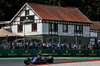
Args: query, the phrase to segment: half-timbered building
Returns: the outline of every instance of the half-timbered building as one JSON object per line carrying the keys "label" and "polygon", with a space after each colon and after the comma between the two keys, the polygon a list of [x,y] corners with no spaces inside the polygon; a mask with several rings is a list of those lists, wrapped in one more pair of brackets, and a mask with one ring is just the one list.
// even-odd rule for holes
{"label": "half-timbered building", "polygon": [[90,26],[90,38],[91,36],[90,40],[90,44],[100,44],[100,22],[98,21],[92,21],[92,24]]}
{"label": "half-timbered building", "polygon": [[11,20],[10,22],[11,26],[11,29],[13,33],[21,35],[31,36],[32,39],[37,39],[42,41],[43,42],[57,42],[61,41],[59,42],[75,43],[76,42],[76,38],[77,36],[77,40],[78,44],[82,44],[83,43],[88,44],[90,40],[90,25],[92,22],[81,12],[76,8],[74,7],[67,7],[53,6],[45,5],[30,3],[25,3],[23,6]]}

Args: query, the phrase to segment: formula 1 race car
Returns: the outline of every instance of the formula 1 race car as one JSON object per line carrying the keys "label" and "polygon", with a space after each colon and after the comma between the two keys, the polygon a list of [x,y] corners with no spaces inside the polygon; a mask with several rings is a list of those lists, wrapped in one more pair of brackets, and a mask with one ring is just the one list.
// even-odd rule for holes
{"label": "formula 1 race car", "polygon": [[38,57],[33,57],[31,60],[30,57],[27,57],[24,61],[24,62],[26,65],[33,64],[44,64],[49,63],[53,63],[53,59],[54,61],[53,56],[51,56],[48,54],[42,54],[42,55]]}

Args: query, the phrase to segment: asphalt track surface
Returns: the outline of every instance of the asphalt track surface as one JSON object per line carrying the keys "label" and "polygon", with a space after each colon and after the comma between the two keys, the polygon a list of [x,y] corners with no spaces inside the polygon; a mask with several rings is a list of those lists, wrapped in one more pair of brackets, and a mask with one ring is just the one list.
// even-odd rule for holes
{"label": "asphalt track surface", "polygon": [[[12,59],[0,59],[0,66],[26,66],[24,63],[24,59],[14,59],[10,58]],[[80,61],[93,60],[93,59],[88,58],[90,59],[75,59],[71,58],[73,59],[54,59],[54,63],[69,62]]]}

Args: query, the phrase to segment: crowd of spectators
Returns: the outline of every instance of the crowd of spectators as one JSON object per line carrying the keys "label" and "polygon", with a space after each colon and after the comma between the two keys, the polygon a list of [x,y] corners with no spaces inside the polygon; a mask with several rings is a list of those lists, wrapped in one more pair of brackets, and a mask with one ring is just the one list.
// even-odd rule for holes
{"label": "crowd of spectators", "polygon": [[[90,49],[90,50],[94,49],[98,49],[98,47],[95,43],[94,45],[89,44],[85,45],[87,44],[81,44],[77,45],[73,43],[62,43],[64,42],[58,43],[53,43],[49,42],[45,43],[39,42],[33,41],[35,42],[31,41],[26,41],[25,43],[22,41],[15,42],[13,41],[14,42],[11,41],[9,42],[8,43],[8,49]],[[3,44],[2,44],[3,46],[5,45]]]}

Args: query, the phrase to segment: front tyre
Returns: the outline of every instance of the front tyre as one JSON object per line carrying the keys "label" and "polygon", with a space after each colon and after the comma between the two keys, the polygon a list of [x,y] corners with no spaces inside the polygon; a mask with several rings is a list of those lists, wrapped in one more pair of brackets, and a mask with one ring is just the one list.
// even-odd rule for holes
{"label": "front tyre", "polygon": [[53,63],[53,56],[49,56],[48,58],[48,62],[51,63]]}
{"label": "front tyre", "polygon": [[46,57],[42,57],[42,63],[45,64],[46,64]]}

